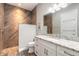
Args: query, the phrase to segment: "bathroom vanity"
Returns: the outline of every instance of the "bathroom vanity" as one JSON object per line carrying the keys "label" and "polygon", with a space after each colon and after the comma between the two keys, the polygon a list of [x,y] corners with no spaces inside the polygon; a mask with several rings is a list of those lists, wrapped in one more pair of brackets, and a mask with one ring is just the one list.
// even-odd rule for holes
{"label": "bathroom vanity", "polygon": [[79,42],[67,40],[65,39],[61,39],[57,38],[44,35],[39,35],[35,37],[35,40],[34,51],[37,56],[79,56]]}

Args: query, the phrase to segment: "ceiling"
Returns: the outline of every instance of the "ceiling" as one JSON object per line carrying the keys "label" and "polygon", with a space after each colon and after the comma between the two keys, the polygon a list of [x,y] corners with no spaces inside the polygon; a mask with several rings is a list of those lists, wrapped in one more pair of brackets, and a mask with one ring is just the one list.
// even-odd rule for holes
{"label": "ceiling", "polygon": [[12,5],[22,8],[32,11],[34,7],[35,7],[39,4],[37,3],[10,3],[8,4]]}

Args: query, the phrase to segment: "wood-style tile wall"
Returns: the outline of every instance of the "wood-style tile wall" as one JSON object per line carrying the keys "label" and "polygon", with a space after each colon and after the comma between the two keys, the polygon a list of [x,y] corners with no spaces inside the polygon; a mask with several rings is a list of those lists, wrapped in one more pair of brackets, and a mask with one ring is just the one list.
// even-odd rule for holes
{"label": "wood-style tile wall", "polygon": [[38,7],[35,7],[32,11],[32,19],[31,24],[36,25],[36,14],[37,16],[36,12],[36,8]]}
{"label": "wood-style tile wall", "polygon": [[[18,33],[19,28],[18,28],[19,24],[31,24],[31,11],[28,11],[29,10],[21,9],[21,8],[6,4],[2,4],[0,5],[0,48],[4,47],[3,48],[13,47],[13,46],[18,46],[19,43],[19,36],[18,35],[19,33]],[[1,28],[3,32],[3,36],[1,32]],[[3,43],[3,46],[1,47],[1,45]],[[2,5],[4,5],[3,7]],[[3,40],[3,42],[1,40]],[[3,27],[3,30],[2,27]],[[3,37],[3,38],[2,37]],[[1,39],[2,38],[2,39]]]}
{"label": "wood-style tile wall", "polygon": [[13,5],[4,4],[4,14],[5,12],[4,17],[4,36],[3,34],[4,38],[4,48],[6,48],[16,46],[19,44],[19,40],[18,42],[19,38],[18,33],[19,35],[18,30],[19,30],[18,25],[21,24],[27,24],[25,23],[30,24],[31,22],[31,12],[27,10],[22,9],[18,7],[12,6]]}
{"label": "wood-style tile wall", "polygon": [[4,7],[3,9],[4,5],[2,4],[0,4],[0,52],[3,48],[3,30],[4,22],[3,24],[4,16]]}
{"label": "wood-style tile wall", "polygon": [[18,25],[21,24],[35,24],[36,26],[36,7],[32,12],[24,9],[22,9],[18,7],[7,4],[2,4],[4,3],[1,4],[0,2],[0,51],[6,48],[13,47],[14,46],[18,46],[19,42],[19,38],[18,33],[19,35],[18,29],[19,31]]}

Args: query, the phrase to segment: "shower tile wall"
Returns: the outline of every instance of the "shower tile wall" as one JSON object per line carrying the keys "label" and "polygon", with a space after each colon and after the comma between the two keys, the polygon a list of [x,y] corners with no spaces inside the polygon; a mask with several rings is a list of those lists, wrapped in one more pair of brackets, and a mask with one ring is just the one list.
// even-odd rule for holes
{"label": "shower tile wall", "polygon": [[18,45],[18,28],[19,30],[18,25],[21,24],[26,23],[30,24],[31,22],[30,23],[31,19],[31,12],[27,10],[22,9],[11,5],[5,4],[4,5],[4,14],[5,12],[4,19],[4,48],[10,47]]}
{"label": "shower tile wall", "polygon": [[37,20],[36,22],[36,17],[37,13],[36,15],[37,10],[35,9],[38,7],[35,7],[32,11],[32,19],[31,24],[36,25]]}
{"label": "shower tile wall", "polygon": [[4,17],[3,19],[4,15],[4,11],[3,4],[0,4],[0,52],[2,50],[3,46],[3,41],[2,38],[3,40],[2,34],[3,36],[3,21]]}
{"label": "shower tile wall", "polygon": [[27,10],[21,9],[21,8],[10,5],[6,4],[0,4],[0,51],[5,48],[16,46],[18,45],[18,39],[19,41],[18,36],[18,25],[21,24],[25,23],[30,24],[31,24],[31,12]]}

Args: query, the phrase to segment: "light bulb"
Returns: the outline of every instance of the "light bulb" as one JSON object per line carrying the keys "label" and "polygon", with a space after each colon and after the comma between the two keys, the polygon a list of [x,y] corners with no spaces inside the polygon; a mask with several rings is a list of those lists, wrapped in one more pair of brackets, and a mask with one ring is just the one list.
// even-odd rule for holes
{"label": "light bulb", "polygon": [[55,9],[57,10],[55,11],[58,11],[62,8],[59,7]]}
{"label": "light bulb", "polygon": [[51,6],[49,9],[50,14],[51,13],[55,13],[55,11]]}
{"label": "light bulb", "polygon": [[52,13],[55,13],[55,10],[52,10]]}
{"label": "light bulb", "polygon": [[64,8],[65,8],[69,5],[66,3],[59,3],[59,7]]}
{"label": "light bulb", "polygon": [[61,9],[59,5],[58,4],[54,4],[53,9],[57,11],[59,11]]}
{"label": "light bulb", "polygon": [[49,12],[53,11],[52,10],[51,6],[49,9]]}
{"label": "light bulb", "polygon": [[58,5],[56,4],[54,4],[53,8],[55,11],[57,7],[58,9]]}

